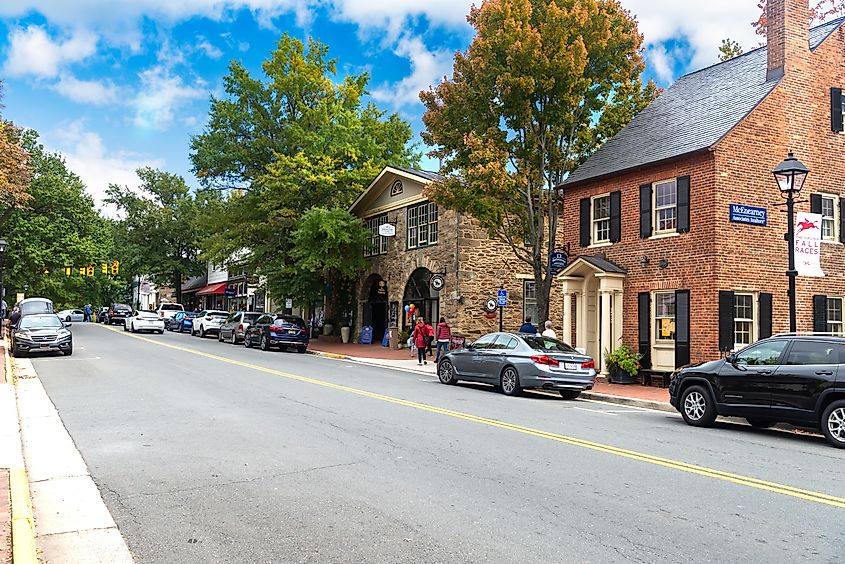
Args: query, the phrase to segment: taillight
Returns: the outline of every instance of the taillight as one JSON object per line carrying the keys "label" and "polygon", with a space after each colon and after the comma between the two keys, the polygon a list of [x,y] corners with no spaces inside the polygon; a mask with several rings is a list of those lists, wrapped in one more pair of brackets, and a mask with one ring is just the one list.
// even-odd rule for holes
{"label": "taillight", "polygon": [[595,369],[595,362],[592,360],[584,362],[581,365],[581,369]]}
{"label": "taillight", "polygon": [[243,324],[239,324],[238,329],[238,331],[243,331],[244,329],[244,328]]}
{"label": "taillight", "polygon": [[529,357],[533,362],[537,364],[550,366],[553,367],[558,367],[560,363],[556,359],[543,355],[535,356]]}

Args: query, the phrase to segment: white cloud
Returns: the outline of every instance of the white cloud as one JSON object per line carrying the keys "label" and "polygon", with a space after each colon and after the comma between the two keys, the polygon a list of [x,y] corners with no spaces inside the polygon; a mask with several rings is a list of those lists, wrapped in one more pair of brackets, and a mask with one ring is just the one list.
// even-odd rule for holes
{"label": "white cloud", "polygon": [[212,44],[203,36],[198,37],[199,40],[196,46],[197,49],[203,52],[210,58],[215,59],[219,59],[224,54],[221,50]]}
{"label": "white cloud", "polygon": [[336,11],[335,18],[355,23],[364,29],[381,28],[388,32],[389,36],[394,38],[400,35],[406,22],[410,19],[423,18],[435,25],[443,25],[453,27],[467,27],[466,18],[472,5],[479,2],[470,0],[329,0]]}
{"label": "white cloud", "polygon": [[88,103],[99,105],[110,103],[115,101],[117,97],[117,89],[111,81],[85,80],[81,80],[69,75],[62,75],[57,83],[51,87],[65,97],[75,102]]}
{"label": "white cloud", "polygon": [[95,53],[97,40],[94,34],[84,31],[77,31],[70,37],[64,40],[53,40],[42,26],[33,25],[25,28],[14,28],[9,35],[9,48],[8,55],[4,68],[5,73],[11,76],[33,76],[41,78],[51,78],[57,76],[64,65],[85,59]]}
{"label": "white cloud", "polygon": [[[139,180],[135,172],[137,168],[147,166],[163,168],[166,163],[161,159],[123,151],[108,152],[102,139],[97,133],[87,130],[84,120],[77,120],[67,124],[53,133],[54,144],[45,139],[45,144],[51,149],[63,154],[70,170],[78,174],[85,184],[88,192],[94,199],[98,207],[102,206],[108,186],[113,183],[135,188],[139,187]],[[104,210],[113,215],[114,210]]]}
{"label": "white cloud", "polygon": [[138,94],[132,102],[135,109],[134,124],[146,128],[165,129],[173,122],[175,110],[181,107],[192,100],[200,99],[205,97],[209,94],[203,82],[198,81],[193,85],[186,84],[180,76],[174,74],[165,65],[159,65],[146,70],[140,73],[141,85]]}
{"label": "white cloud", "polygon": [[670,55],[662,44],[653,45],[648,48],[645,56],[647,66],[653,70],[658,80],[662,84],[669,84],[673,82],[674,78],[674,58]]}
{"label": "white cloud", "polygon": [[419,92],[440,82],[444,76],[451,74],[453,54],[450,50],[443,50],[429,51],[420,38],[416,37],[403,36],[399,41],[394,51],[397,56],[407,58],[410,62],[411,74],[396,83],[383,85],[372,92],[373,98],[379,101],[390,103],[395,107],[400,107],[419,103]]}

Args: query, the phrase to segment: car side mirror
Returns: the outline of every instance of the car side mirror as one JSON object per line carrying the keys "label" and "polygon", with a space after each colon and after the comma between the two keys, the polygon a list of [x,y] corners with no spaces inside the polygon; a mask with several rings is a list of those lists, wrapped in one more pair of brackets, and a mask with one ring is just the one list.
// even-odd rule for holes
{"label": "car side mirror", "polygon": [[70,322],[64,322],[63,325],[67,328],[72,327],[73,324]]}
{"label": "car side mirror", "polygon": [[736,364],[737,358],[736,354],[729,354],[726,358],[726,360],[729,364],[734,365]]}

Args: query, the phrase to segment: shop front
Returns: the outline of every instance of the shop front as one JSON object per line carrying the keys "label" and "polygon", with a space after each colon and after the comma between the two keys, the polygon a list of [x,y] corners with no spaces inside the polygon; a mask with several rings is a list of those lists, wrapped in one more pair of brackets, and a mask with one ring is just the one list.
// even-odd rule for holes
{"label": "shop front", "polygon": [[407,281],[403,295],[403,329],[410,331],[418,319],[423,318],[427,323],[436,324],[440,311],[440,294],[430,286],[433,274],[428,268],[420,267],[413,271]]}

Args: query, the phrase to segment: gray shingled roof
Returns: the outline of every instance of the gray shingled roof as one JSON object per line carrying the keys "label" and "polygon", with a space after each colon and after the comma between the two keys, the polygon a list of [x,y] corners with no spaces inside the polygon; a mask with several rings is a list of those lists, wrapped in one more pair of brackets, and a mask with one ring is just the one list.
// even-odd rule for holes
{"label": "gray shingled roof", "polygon": [[204,275],[193,277],[186,280],[182,285],[182,292],[188,292],[197,290],[207,285],[207,274]]}
{"label": "gray shingled roof", "polygon": [[394,168],[401,171],[432,181],[437,181],[443,179],[443,176],[435,172],[427,171],[411,168],[395,166]]}
{"label": "gray shingled roof", "polygon": [[[780,79],[766,81],[767,53],[765,46],[726,61],[700,70],[681,77],[616,135],[604,144],[564,181],[564,185],[581,182],[668,159],[711,147],[719,141],[773,90]],[[811,29],[809,36],[810,50],[816,49],[845,19],[840,18]]]}
{"label": "gray shingled roof", "polygon": [[577,257],[607,273],[627,274],[627,270],[601,256],[595,255],[582,255]]}

